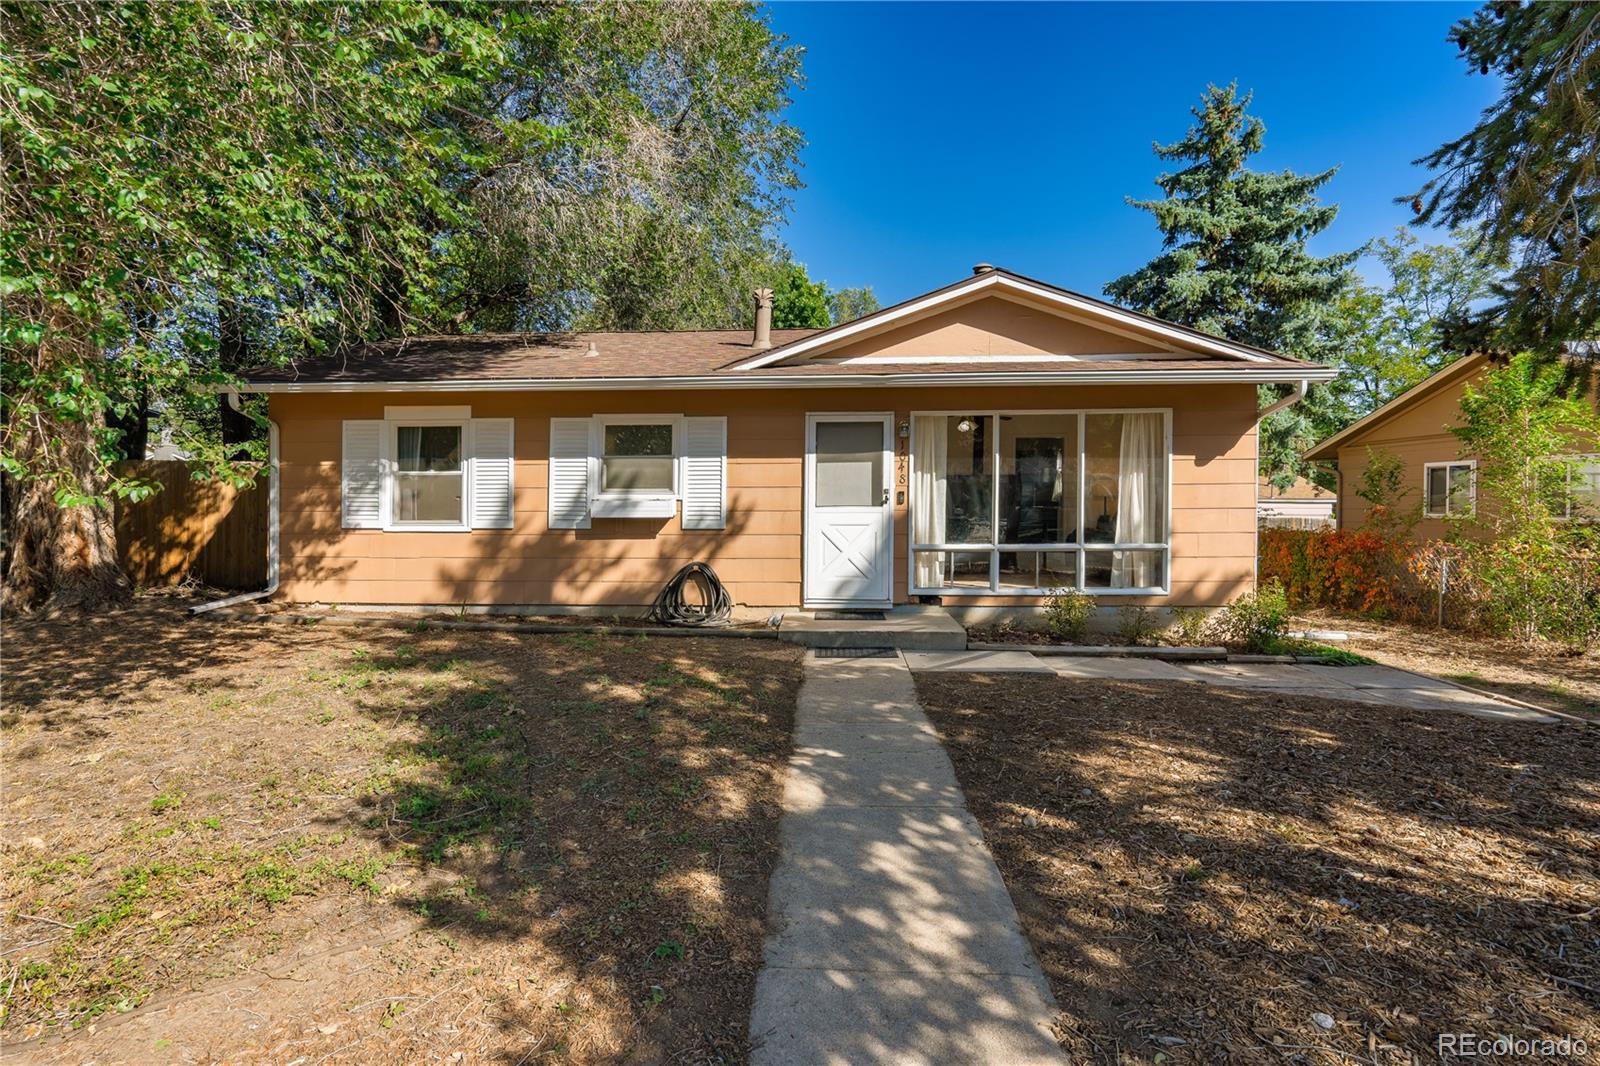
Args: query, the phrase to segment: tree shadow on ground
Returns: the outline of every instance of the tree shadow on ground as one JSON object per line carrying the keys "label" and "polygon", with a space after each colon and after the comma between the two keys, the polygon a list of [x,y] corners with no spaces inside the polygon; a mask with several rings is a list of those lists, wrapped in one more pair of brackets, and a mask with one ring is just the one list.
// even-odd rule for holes
{"label": "tree shadow on ground", "polygon": [[[517,1061],[554,1050],[576,1061],[740,1061],[745,1053],[750,997],[760,960],[768,876],[775,854],[781,771],[789,749],[799,652],[769,640],[520,634],[442,630],[424,623],[380,629],[222,624],[183,618],[170,603],[148,604],[98,620],[32,624],[9,640],[6,689],[12,786],[65,807],[29,821],[49,852],[59,832],[93,830],[111,866],[80,894],[94,896],[63,915],[97,914],[125,881],[123,864],[183,871],[187,832],[150,831],[150,795],[126,796],[129,765],[144,752],[163,767],[141,773],[153,783],[180,776],[196,819],[207,802],[228,805],[207,855],[293,838],[318,840],[304,853],[271,851],[289,886],[270,908],[248,898],[241,914],[293,940],[300,891],[346,892],[346,906],[376,927],[399,917],[452,946],[431,964],[463,990],[442,999],[404,995],[372,1035],[362,1054],[436,1056],[468,1002],[499,1035],[466,1047],[470,1059]],[[298,1025],[323,1005],[295,1001],[292,982],[279,982],[273,1002],[251,1001],[276,1024]],[[165,963],[167,985],[194,977],[205,953]],[[128,927],[168,908],[155,891],[132,902]],[[172,873],[162,887],[167,896],[215,886]],[[70,812],[98,789],[111,801],[87,820]],[[142,1012],[100,1018],[102,1041]],[[297,1043],[347,1045],[349,1029]],[[234,896],[250,896],[248,880],[221,886]]]}
{"label": "tree shadow on ground", "polygon": [[1600,733],[1581,724],[1537,725],[1180,683],[1068,682],[1053,678],[919,675],[918,690],[940,729],[1065,1013],[1063,1043],[1079,1056],[1100,1061],[1399,1062],[1436,1057],[1439,1033],[1600,1039]]}

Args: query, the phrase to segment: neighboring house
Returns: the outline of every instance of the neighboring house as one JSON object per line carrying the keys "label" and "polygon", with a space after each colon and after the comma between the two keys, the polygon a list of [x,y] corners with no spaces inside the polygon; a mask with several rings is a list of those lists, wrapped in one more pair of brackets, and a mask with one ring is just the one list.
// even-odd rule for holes
{"label": "neighboring house", "polygon": [[1297,478],[1288,488],[1281,488],[1263,476],[1258,483],[1257,511],[1258,521],[1263,525],[1291,526],[1297,528],[1334,527],[1336,494],[1303,478]]}
{"label": "neighboring house", "polygon": [[1258,385],[1328,380],[1331,370],[1183,328],[985,265],[962,281],[846,324],[820,330],[770,330],[770,292],[757,293],[756,330],[439,337],[380,344],[334,359],[251,376],[249,390],[269,393],[280,479],[281,594],[292,601],[355,604],[467,604],[531,610],[625,609],[647,606],[680,565],[708,561],[742,607],[880,607],[919,601],[958,607],[1036,605],[1055,586],[1077,586],[1114,604],[1219,605],[1254,587]]}
{"label": "neighboring house", "polygon": [[[1450,430],[1460,422],[1460,402],[1466,387],[1481,378],[1491,365],[1484,355],[1471,355],[1455,361],[1350,426],[1303,453],[1307,460],[1337,463],[1338,478],[1338,527],[1348,529],[1364,525],[1372,505],[1359,495],[1371,454],[1387,452],[1397,456],[1403,465],[1403,506],[1421,508],[1421,518],[1412,531],[1413,540],[1423,541],[1442,538],[1449,532],[1450,517],[1473,514],[1478,505],[1477,459],[1462,454],[1461,442]],[[1567,507],[1583,508],[1585,499],[1600,501],[1600,455],[1576,454],[1566,457]]]}

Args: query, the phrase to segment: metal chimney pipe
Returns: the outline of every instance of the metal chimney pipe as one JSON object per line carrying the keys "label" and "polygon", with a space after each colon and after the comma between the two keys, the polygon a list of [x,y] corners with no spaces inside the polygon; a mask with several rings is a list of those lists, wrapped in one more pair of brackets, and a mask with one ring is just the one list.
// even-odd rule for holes
{"label": "metal chimney pipe", "polygon": [[772,348],[771,333],[771,325],[773,302],[773,290],[769,288],[759,288],[754,293],[756,305],[754,333],[752,347],[758,351]]}

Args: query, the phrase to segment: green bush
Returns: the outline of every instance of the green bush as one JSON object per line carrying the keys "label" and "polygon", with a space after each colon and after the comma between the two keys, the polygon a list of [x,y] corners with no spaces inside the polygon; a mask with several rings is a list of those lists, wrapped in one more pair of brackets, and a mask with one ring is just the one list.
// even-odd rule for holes
{"label": "green bush", "polygon": [[1119,609],[1118,633],[1124,643],[1135,646],[1152,643],[1160,628],[1158,617],[1155,611],[1146,606],[1126,606]]}
{"label": "green bush", "polygon": [[1263,585],[1255,592],[1242,596],[1221,613],[1218,624],[1226,644],[1242,647],[1251,652],[1269,652],[1279,647],[1287,627],[1290,614],[1288,599],[1282,583],[1274,580]]}
{"label": "green bush", "polygon": [[1052,593],[1047,600],[1044,609],[1044,620],[1049,631],[1058,638],[1073,642],[1082,640],[1087,631],[1088,623],[1095,609],[1093,598],[1075,589],[1063,588]]}
{"label": "green bush", "polygon": [[1202,608],[1188,607],[1172,607],[1171,612],[1173,623],[1169,633],[1179,644],[1192,646],[1200,644],[1204,640],[1210,621],[1209,613]]}

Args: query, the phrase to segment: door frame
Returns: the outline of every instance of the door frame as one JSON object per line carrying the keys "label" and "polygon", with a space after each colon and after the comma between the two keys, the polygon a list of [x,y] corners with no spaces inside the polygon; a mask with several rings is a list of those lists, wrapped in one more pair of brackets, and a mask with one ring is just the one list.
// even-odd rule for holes
{"label": "door frame", "polygon": [[[843,412],[807,412],[802,480],[802,604],[803,608],[864,609],[886,609],[892,607],[894,591],[894,512],[893,497],[895,477],[894,413],[847,411]],[[809,567],[812,538],[815,466],[816,424],[825,421],[881,422],[884,443],[881,492],[887,493],[887,501],[881,504],[884,515],[877,551],[886,591],[882,599],[844,599],[836,597],[817,597],[812,594]]]}

